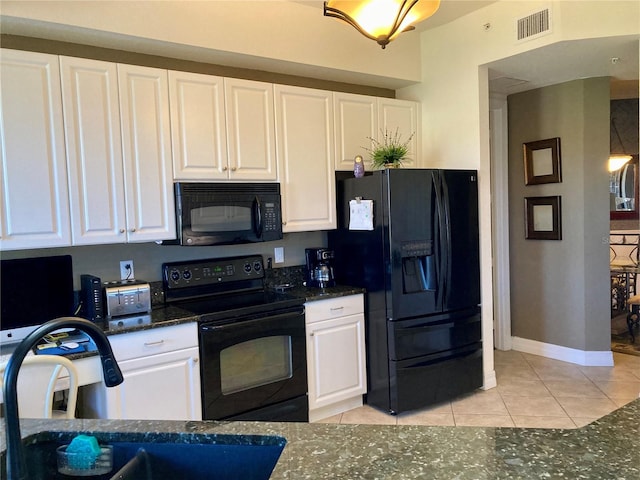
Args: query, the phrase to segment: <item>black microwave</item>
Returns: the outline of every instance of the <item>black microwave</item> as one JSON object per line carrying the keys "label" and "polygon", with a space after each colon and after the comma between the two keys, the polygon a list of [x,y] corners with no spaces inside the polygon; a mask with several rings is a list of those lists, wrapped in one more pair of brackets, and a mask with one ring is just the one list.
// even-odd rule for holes
{"label": "black microwave", "polygon": [[279,240],[283,238],[280,187],[279,183],[194,183],[178,182],[174,184],[177,233],[177,241],[163,243],[193,246],[225,245],[260,242]]}

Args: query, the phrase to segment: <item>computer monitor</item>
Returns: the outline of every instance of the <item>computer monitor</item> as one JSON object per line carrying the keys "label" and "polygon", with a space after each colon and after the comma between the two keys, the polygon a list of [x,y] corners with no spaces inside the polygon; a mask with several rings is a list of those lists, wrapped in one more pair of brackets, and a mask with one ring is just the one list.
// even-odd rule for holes
{"label": "computer monitor", "polygon": [[72,257],[67,255],[0,260],[0,343],[5,344],[19,342],[40,325],[54,318],[73,315],[74,307]]}

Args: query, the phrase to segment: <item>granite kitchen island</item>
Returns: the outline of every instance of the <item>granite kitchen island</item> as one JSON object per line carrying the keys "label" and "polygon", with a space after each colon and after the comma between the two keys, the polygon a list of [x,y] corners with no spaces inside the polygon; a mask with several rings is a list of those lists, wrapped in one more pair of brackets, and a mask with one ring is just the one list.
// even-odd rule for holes
{"label": "granite kitchen island", "polygon": [[[163,433],[263,435],[278,435],[286,438],[287,443],[272,475],[272,479],[394,479],[523,479],[544,478],[637,480],[640,476],[640,398],[593,423],[581,428],[565,430],[551,429],[352,425],[291,423],[91,420],[25,420],[21,421],[23,438],[35,440],[42,431],[78,431],[94,433],[103,443],[123,432],[144,432],[148,441],[161,441]],[[4,426],[1,446],[5,449]]]}

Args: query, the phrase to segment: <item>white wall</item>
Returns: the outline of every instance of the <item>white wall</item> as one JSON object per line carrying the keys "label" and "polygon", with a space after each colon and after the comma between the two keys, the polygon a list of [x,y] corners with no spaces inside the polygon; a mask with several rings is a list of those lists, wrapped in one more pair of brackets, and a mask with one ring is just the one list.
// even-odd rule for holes
{"label": "white wall", "polygon": [[1,0],[2,33],[26,35],[161,55],[212,63],[356,83],[354,73],[364,75],[368,85],[388,87],[385,79],[392,79],[394,85],[405,85],[420,81],[419,33],[413,32],[402,35],[384,51],[344,22],[323,16],[321,1],[304,4],[274,0],[264,1],[175,0],[149,1],[68,0],[64,1],[9,1]]}
{"label": "white wall", "polygon": [[[489,114],[488,65],[492,62],[562,41],[623,35],[639,35],[640,1],[548,1],[544,2],[514,1],[499,1],[448,24],[421,33],[422,83],[399,90],[397,97],[420,101],[422,105],[422,150],[427,165],[438,168],[472,168],[479,169],[481,249],[483,328],[486,353],[491,345],[487,345],[493,333],[492,265],[491,244],[491,165],[489,143]],[[520,44],[515,41],[514,20],[547,7],[551,8],[554,20],[553,33]],[[485,371],[493,369],[493,364],[487,360],[490,356],[485,354]],[[488,23],[492,26],[488,31],[483,26]]]}

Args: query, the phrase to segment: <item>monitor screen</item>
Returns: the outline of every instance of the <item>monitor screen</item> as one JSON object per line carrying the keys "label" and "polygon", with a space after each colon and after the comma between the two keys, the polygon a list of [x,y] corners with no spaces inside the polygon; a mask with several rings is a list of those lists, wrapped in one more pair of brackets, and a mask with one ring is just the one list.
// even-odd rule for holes
{"label": "monitor screen", "polygon": [[54,256],[5,260],[0,261],[0,326],[1,332],[0,339],[4,344],[19,341],[41,324],[56,317],[72,315],[74,310],[74,301],[72,259],[70,255]]}

